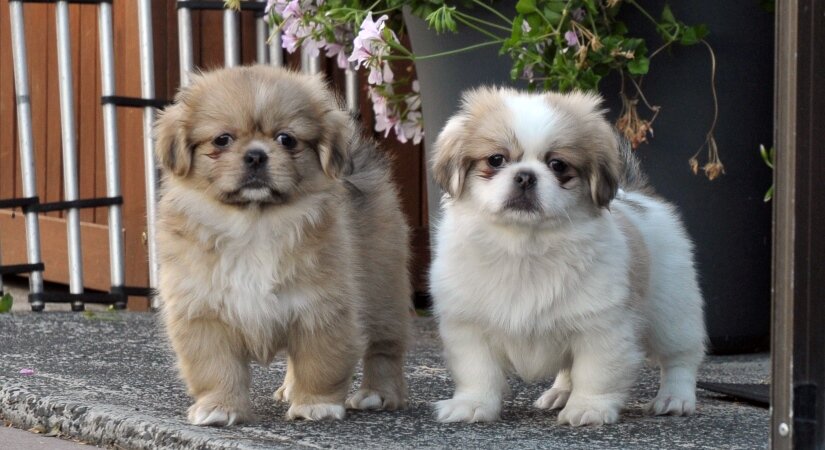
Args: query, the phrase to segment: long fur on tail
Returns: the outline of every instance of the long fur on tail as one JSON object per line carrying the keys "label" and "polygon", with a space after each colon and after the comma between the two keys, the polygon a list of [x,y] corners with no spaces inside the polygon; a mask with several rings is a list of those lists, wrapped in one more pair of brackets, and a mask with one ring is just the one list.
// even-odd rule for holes
{"label": "long fur on tail", "polygon": [[651,193],[652,189],[649,184],[647,177],[642,170],[638,158],[634,154],[629,141],[625,138],[617,133],[617,137],[620,156],[623,165],[622,176],[620,183],[620,187],[626,191],[638,191]]}

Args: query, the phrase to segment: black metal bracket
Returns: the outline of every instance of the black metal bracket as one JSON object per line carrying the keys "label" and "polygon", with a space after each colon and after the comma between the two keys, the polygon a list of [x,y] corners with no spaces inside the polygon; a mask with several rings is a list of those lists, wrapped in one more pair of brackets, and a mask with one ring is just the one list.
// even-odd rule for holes
{"label": "black metal bracket", "polygon": [[[176,3],[178,9],[184,8],[194,10],[221,10],[225,9],[225,5],[224,1],[213,1],[191,0],[179,0]],[[240,3],[240,9],[243,11],[251,11],[255,12],[257,16],[261,17],[265,15],[266,3],[260,2],[244,1]]]}
{"label": "black metal bracket", "polygon": [[84,199],[46,203],[39,203],[22,208],[26,212],[46,212],[61,211],[71,209],[106,207],[114,205],[123,205],[123,199],[120,195],[116,197],[109,197]]}
{"label": "black metal bracket", "polygon": [[[113,3],[113,0],[64,0],[68,3],[81,4],[92,4],[109,3],[109,4]],[[9,2],[32,3],[57,3],[59,0],[9,0]]]}
{"label": "black metal bracket", "polygon": [[171,101],[159,99],[149,99],[121,96],[101,96],[101,104],[114,104],[115,106],[140,108],[151,107],[159,109],[163,109],[172,103]]}
{"label": "black metal bracket", "polygon": [[44,203],[39,203],[39,197],[31,197],[0,200],[0,208],[14,208],[18,207],[22,208],[24,212],[33,212],[37,213],[59,211],[71,209],[105,207],[124,204],[122,196],[115,197],[108,197],[84,199],[80,199],[76,200]]}
{"label": "black metal bracket", "polygon": [[14,274],[14,275],[33,272],[36,271],[44,271],[45,267],[43,263],[37,263],[33,264],[4,265],[0,266],[0,275],[9,275]]}
{"label": "black metal bracket", "polygon": [[5,208],[15,208],[20,207],[25,209],[33,205],[39,204],[39,199],[36,195],[35,197],[16,198],[10,199],[4,199],[0,200],[0,209]]}

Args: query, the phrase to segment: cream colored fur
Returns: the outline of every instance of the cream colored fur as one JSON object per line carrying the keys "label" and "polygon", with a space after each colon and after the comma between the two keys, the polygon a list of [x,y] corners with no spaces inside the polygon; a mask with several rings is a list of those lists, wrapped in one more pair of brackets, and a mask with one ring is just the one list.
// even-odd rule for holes
{"label": "cream colored fur", "polygon": [[640,186],[625,186],[626,192],[619,190],[623,166],[615,135],[604,118],[598,97],[587,94],[529,94],[507,89],[483,88],[466,94],[461,111],[448,122],[438,139],[433,169],[436,178],[445,190],[443,223],[438,224],[431,275],[431,289],[447,362],[456,385],[453,398],[435,403],[439,422],[470,422],[498,420],[509,374],[533,382],[556,376],[553,385],[534,404],[540,409],[559,409],[558,422],[575,426],[615,423],[646,355],[661,369],[661,387],[649,410],[656,414],[692,414],[695,410],[695,376],[704,353],[705,332],[701,296],[693,263],[692,244],[673,207]]}
{"label": "cream colored fur", "polygon": [[[187,418],[196,425],[229,425],[253,418],[249,394],[249,361],[267,364],[281,352],[288,354],[288,374],[274,398],[289,402],[288,419],[342,419],[345,414],[345,401],[358,360],[364,361],[364,378],[359,390],[346,402],[348,407],[396,409],[405,406],[407,393],[402,368],[409,330],[408,232],[390,176],[388,160],[370,142],[361,140],[357,129],[319,77],[311,77],[269,67],[260,66],[218,70],[197,76],[156,122],[157,155],[164,170],[163,193],[159,208],[158,237],[162,317],[183,378],[194,400]],[[264,166],[251,165],[248,152],[259,150],[266,155]],[[295,139],[294,147],[282,136],[283,132]]]}

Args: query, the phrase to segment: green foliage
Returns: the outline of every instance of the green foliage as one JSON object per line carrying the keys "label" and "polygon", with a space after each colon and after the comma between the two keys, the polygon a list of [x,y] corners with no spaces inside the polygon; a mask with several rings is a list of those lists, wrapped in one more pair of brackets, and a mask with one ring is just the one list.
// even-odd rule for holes
{"label": "green foliage", "polygon": [[4,293],[0,299],[0,313],[7,313],[11,311],[13,303],[13,297],[11,293]]}

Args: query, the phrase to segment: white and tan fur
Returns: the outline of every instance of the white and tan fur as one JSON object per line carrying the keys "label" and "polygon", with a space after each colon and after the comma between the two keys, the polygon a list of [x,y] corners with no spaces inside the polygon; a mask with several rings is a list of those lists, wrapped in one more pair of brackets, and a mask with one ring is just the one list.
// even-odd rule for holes
{"label": "white and tan fur", "polygon": [[362,140],[356,127],[320,78],[263,66],[219,70],[195,76],[190,86],[179,91],[175,103],[160,115],[155,128],[157,155],[164,171],[163,192],[159,207],[158,240],[163,321],[177,357],[180,373],[195,401],[187,417],[196,425],[229,425],[251,419],[249,362],[267,364],[282,351],[289,355],[286,378],[274,398],[290,402],[287,418],[340,419],[345,415],[345,400],[358,360],[364,360],[364,378],[359,390],[346,403],[348,407],[396,409],[405,406],[407,391],[402,369],[409,329],[408,229],[400,209],[396,190],[390,179],[388,160],[368,141]]}
{"label": "white and tan fur", "polygon": [[646,355],[661,368],[661,387],[649,407],[652,414],[692,414],[695,410],[695,376],[704,354],[705,334],[702,299],[693,263],[692,244],[673,206],[649,193],[628,150],[621,152],[614,132],[604,117],[600,97],[588,94],[529,94],[507,89],[483,88],[465,94],[461,111],[448,122],[438,139],[433,164],[435,178],[445,190],[443,220],[438,226],[431,276],[431,289],[446,357],[455,382],[454,398],[436,403],[437,420],[445,422],[498,420],[510,373],[532,382],[556,375],[553,385],[534,404],[541,409],[561,409],[558,422],[575,426],[615,423]]}

